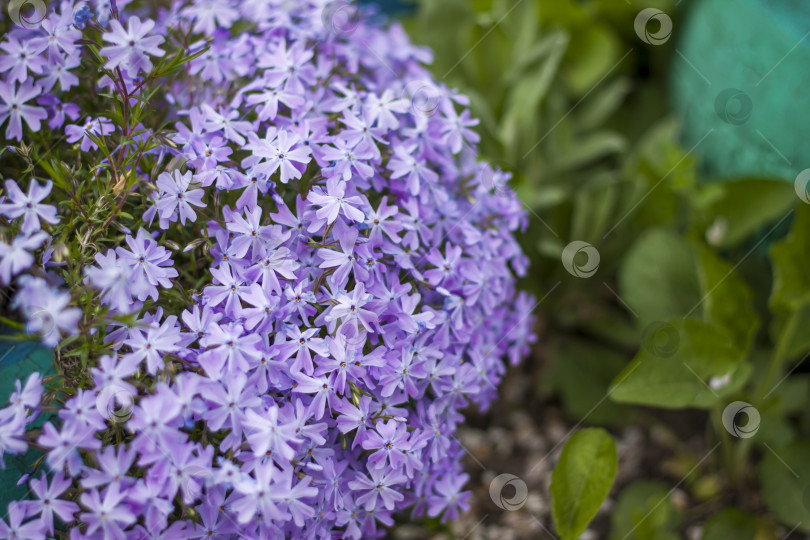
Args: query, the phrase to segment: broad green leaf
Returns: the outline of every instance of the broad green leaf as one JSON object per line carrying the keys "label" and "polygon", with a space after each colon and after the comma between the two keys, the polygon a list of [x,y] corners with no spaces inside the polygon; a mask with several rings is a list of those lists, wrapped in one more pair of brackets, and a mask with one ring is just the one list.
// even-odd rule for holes
{"label": "broad green leaf", "polygon": [[697,270],[703,296],[701,304],[705,320],[721,326],[732,332],[735,345],[742,351],[747,350],[759,325],[758,317],[752,305],[752,295],[747,285],[740,277],[732,266],[704,245],[697,245],[698,261]]}
{"label": "broad green leaf", "polygon": [[552,498],[552,515],[556,529],[563,540],[572,540],[578,538],[593,518],[612,487],[617,468],[617,454],[615,444],[608,433],[598,428],[589,428],[578,431],[570,438],[563,449],[559,460],[552,474],[552,480],[550,489]]}
{"label": "broad green leaf", "polygon": [[660,482],[643,480],[631,484],[622,490],[611,515],[611,540],[675,540],[679,538],[674,531],[682,519],[682,514],[671,504],[669,488]]}
{"label": "broad green leaf", "polygon": [[619,295],[632,309],[638,316],[643,325],[686,315],[698,305],[702,296],[696,273],[695,255],[689,243],[671,231],[660,229],[652,229],[644,233],[633,246],[622,262],[618,277]]}
{"label": "broad green leaf", "polygon": [[758,530],[758,520],[754,517],[736,508],[730,507],[722,510],[708,519],[705,523],[701,540],[726,540],[730,539],[739,540],[755,540]]}
{"label": "broad green leaf", "polygon": [[763,459],[759,466],[759,475],[763,500],[775,517],[789,527],[797,526],[801,530],[810,531],[810,459],[810,441],[800,440],[785,446],[763,450]]}
{"label": "broad green leaf", "polygon": [[690,319],[676,319],[649,327],[644,344],[633,360],[613,381],[610,391],[611,398],[616,401],[669,408],[695,407],[700,408],[710,407],[736,386],[725,383],[735,379],[735,373],[742,368],[750,373],[750,366],[742,362],[741,354],[732,343],[732,335],[724,328],[706,322]]}
{"label": "broad green leaf", "polygon": [[743,179],[722,184],[722,196],[709,207],[708,213],[713,218],[722,220],[724,231],[715,244],[719,246],[729,246],[734,245],[747,238],[760,228],[785,215],[797,200],[792,184],[779,180]]}

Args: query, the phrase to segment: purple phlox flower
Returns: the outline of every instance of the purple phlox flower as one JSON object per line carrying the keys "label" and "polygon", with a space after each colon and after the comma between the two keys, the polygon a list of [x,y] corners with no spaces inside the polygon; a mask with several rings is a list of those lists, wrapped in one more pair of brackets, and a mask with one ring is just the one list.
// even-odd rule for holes
{"label": "purple phlox flower", "polygon": [[405,182],[410,194],[416,197],[420,192],[420,184],[435,184],[438,180],[438,174],[431,170],[422,159],[418,159],[414,156],[415,146],[398,146],[394,148],[394,154],[389,161],[387,166],[391,171],[391,178],[396,179],[406,177]]}
{"label": "purple phlox flower", "polygon": [[26,235],[17,236],[10,244],[6,244],[0,241],[0,283],[8,286],[11,282],[12,277],[31,267],[34,262],[34,257],[29,251],[37,249],[46,241],[48,235],[42,232],[30,236]]}
{"label": "purple phlox flower", "polygon": [[410,348],[403,348],[399,356],[399,360],[390,364],[392,369],[391,371],[381,378],[380,383],[382,386],[381,395],[388,396],[392,395],[395,389],[403,390],[411,397],[417,397],[419,393],[417,381],[426,377],[427,373],[422,360],[414,355],[414,351]]}
{"label": "purple phlox flower", "polygon": [[309,147],[299,146],[300,139],[297,134],[281,129],[270,128],[264,138],[260,138],[252,132],[248,133],[249,143],[244,147],[253,154],[242,160],[242,167],[252,167],[255,174],[269,177],[278,170],[280,171],[280,181],[285,184],[291,179],[296,179],[300,178],[307,165],[311,160]]}
{"label": "purple phlox flower", "polygon": [[371,510],[377,507],[377,501],[378,497],[385,508],[392,511],[395,507],[395,503],[403,500],[404,496],[399,490],[393,487],[406,482],[407,478],[401,473],[395,470],[383,468],[378,469],[373,468],[369,470],[370,477],[360,472],[356,473],[355,480],[350,481],[348,485],[352,490],[364,492],[356,499],[357,503],[364,506],[366,510]]}
{"label": "purple phlox flower", "polygon": [[[232,240],[232,244],[236,250],[247,252],[247,249],[252,248],[254,255],[264,243],[273,240],[275,230],[266,225],[261,225],[261,220],[262,208],[258,207],[244,210],[244,218],[240,212],[235,211],[230,214],[226,226],[227,230],[237,235]],[[282,242],[291,236],[287,234],[280,239]]]}
{"label": "purple phlox flower", "polygon": [[397,317],[397,323],[400,328],[407,333],[414,334],[422,332],[435,326],[433,322],[434,314],[428,311],[424,311],[420,313],[414,313],[420,303],[421,295],[417,293],[410,295],[405,294],[399,297],[401,308]]}
{"label": "purple phlox flower", "polygon": [[136,435],[131,445],[142,455],[141,462],[143,464],[165,459],[163,448],[171,448],[175,445],[183,444],[188,437],[177,429],[182,424],[180,403],[170,391],[163,391],[155,395],[142,398],[132,412],[132,416],[126,424],[128,430]]}
{"label": "purple phlox flower", "polygon": [[341,220],[334,227],[333,232],[340,245],[340,250],[327,248],[322,248],[317,250],[317,256],[324,261],[320,263],[319,268],[335,268],[334,279],[338,282],[344,282],[352,269],[356,260],[354,253],[354,249],[359,233],[356,227],[345,225]]}
{"label": "purple phlox flower", "polygon": [[258,514],[260,523],[271,524],[273,520],[284,520],[285,514],[277,505],[278,499],[284,494],[275,481],[280,473],[272,462],[258,463],[254,470],[255,478],[249,476],[237,479],[234,484],[235,491],[242,496],[232,502],[232,508],[237,514],[238,522],[242,524],[248,523]]}
{"label": "purple phlox flower", "polygon": [[247,293],[242,295],[242,299],[253,307],[247,308],[243,308],[241,312],[244,319],[245,330],[252,331],[263,333],[271,329],[274,321],[279,315],[277,308],[280,301],[280,297],[263,288],[257,283],[253,283],[248,289]]}
{"label": "purple phlox flower", "polygon": [[305,279],[294,286],[288,284],[284,291],[284,296],[289,303],[290,309],[295,311],[306,326],[310,326],[309,318],[316,313],[315,307],[311,305],[317,301],[311,289],[307,288],[312,286]]}
{"label": "purple phlox flower", "polygon": [[312,477],[307,476],[299,480],[293,474],[293,469],[290,467],[285,467],[279,474],[279,478],[275,485],[280,492],[277,496],[279,500],[278,506],[287,511],[291,517],[296,526],[301,527],[305,526],[305,520],[314,516],[316,512],[312,506],[315,497],[319,496],[319,490],[311,485]]}
{"label": "purple phlox flower", "polygon": [[[81,309],[71,306],[71,297],[70,292],[53,289],[44,279],[25,276],[19,279],[21,286],[15,298],[14,305],[20,308],[26,320],[26,333],[40,333],[43,344],[52,347],[57,345],[63,333],[74,335],[78,333],[78,324],[83,315]],[[2,270],[2,263],[0,263],[0,270]]]}
{"label": "purple phlox flower", "polygon": [[131,384],[124,379],[134,374],[137,371],[138,365],[126,362],[119,362],[115,356],[109,355],[104,355],[98,361],[98,367],[91,368],[95,387],[102,393],[107,387],[117,389],[131,396],[137,395],[137,389]]}
{"label": "purple phlox flower", "polygon": [[449,277],[453,277],[457,276],[462,251],[461,247],[452,245],[448,243],[445,248],[446,255],[443,257],[437,248],[433,247],[425,257],[427,260],[437,268],[426,271],[424,275],[428,282],[435,286],[445,281]]}
{"label": "purple phlox flower", "polygon": [[189,531],[188,538],[193,539],[209,540],[211,538],[229,537],[236,534],[238,530],[231,517],[219,508],[223,507],[224,497],[223,490],[219,489],[210,489],[207,493],[207,498],[199,505],[195,509],[199,514],[201,522],[196,524],[193,532]]}
{"label": "purple phlox flower", "polygon": [[386,130],[393,130],[399,128],[399,122],[395,113],[402,114],[407,113],[410,108],[410,100],[403,98],[396,98],[392,89],[385,89],[380,97],[372,94],[366,97],[365,104],[363,110],[369,112],[371,122],[376,121],[378,127]]}
{"label": "purple phlox flower", "polygon": [[3,102],[0,106],[0,126],[8,119],[9,122],[5,132],[5,139],[22,140],[22,120],[26,123],[31,131],[38,132],[40,128],[40,123],[47,118],[47,112],[41,107],[25,104],[30,100],[42,94],[41,88],[29,80],[22,83],[18,89],[15,82],[0,81],[0,98]]}
{"label": "purple phlox flower", "polygon": [[78,85],[79,79],[75,74],[70,71],[80,65],[80,58],[52,56],[48,66],[43,73],[43,77],[38,80],[43,92],[48,92],[52,90],[58,81],[61,91],[67,91],[72,87]]}
{"label": "purple phlox flower", "polygon": [[245,284],[245,280],[227,263],[221,263],[218,268],[213,268],[209,271],[217,284],[207,286],[204,290],[203,295],[207,303],[211,306],[218,306],[224,303],[225,312],[235,318],[239,317],[242,309],[240,299],[243,296],[249,294],[249,287]]}
{"label": "purple phlox flower", "polygon": [[[255,82],[255,87],[260,90],[260,93],[254,94],[248,94],[246,100],[248,104],[259,105],[257,111],[259,120],[263,122],[269,120],[273,120],[277,117],[279,103],[281,103],[290,109],[294,109],[305,104],[305,99],[300,95],[288,91],[279,87],[278,82],[281,77],[277,75],[269,77],[265,73],[265,79]],[[247,87],[244,91],[250,91]]]}
{"label": "purple phlox flower", "polygon": [[334,410],[341,414],[337,417],[337,426],[341,433],[346,434],[356,429],[352,445],[352,449],[361,444],[365,438],[365,432],[372,427],[371,418],[374,415],[370,411],[372,400],[369,396],[361,396],[356,406],[346,400],[340,400],[335,402],[333,406]]}
{"label": "purple phlox flower", "polygon": [[140,363],[145,360],[147,372],[153,375],[164,366],[164,359],[167,354],[176,353],[179,349],[179,345],[181,341],[180,328],[177,322],[177,316],[168,316],[161,325],[151,325],[145,328],[135,327],[130,334],[130,338],[123,343],[133,351],[125,355],[124,361]]}
{"label": "purple phlox flower", "polygon": [[357,283],[354,290],[349,294],[341,292],[336,296],[337,304],[332,307],[326,319],[329,323],[340,319],[343,324],[350,324],[356,328],[358,327],[358,323],[364,327],[366,331],[373,332],[375,327],[379,328],[377,313],[375,313],[363,307],[373,299],[372,295],[365,292],[365,287],[363,283]]}
{"label": "purple phlox flower", "polygon": [[372,209],[367,212],[367,217],[365,221],[365,225],[370,228],[369,238],[372,245],[376,247],[382,246],[384,242],[384,235],[394,243],[399,243],[402,239],[397,235],[403,228],[402,224],[389,218],[395,217],[398,213],[398,209],[395,205],[389,206],[387,204],[388,196],[383,196],[376,211]]}
{"label": "purple phlox flower", "polygon": [[32,47],[37,48],[42,47],[43,49],[47,48],[48,56],[52,58],[63,53],[74,58],[78,58],[79,53],[79,49],[75,42],[82,38],[82,33],[72,25],[72,17],[68,10],[63,10],[62,16],[52,12],[41,24],[40,28],[45,32],[44,36],[34,38],[30,40]]}
{"label": "purple phlox flower", "polygon": [[247,378],[243,372],[228,373],[223,381],[224,385],[219,382],[213,382],[205,387],[205,400],[211,403],[203,416],[211,430],[216,431],[225,428],[231,430],[227,437],[221,443],[221,449],[231,448],[235,450],[242,442],[242,429],[245,416],[244,411],[249,408],[255,408],[261,405],[261,400],[252,388],[246,388]]}
{"label": "purple phlox flower", "polygon": [[118,486],[120,490],[125,490],[136,481],[133,478],[126,476],[135,461],[136,453],[132,450],[119,446],[117,452],[115,447],[107,446],[95,455],[100,469],[85,468],[81,483],[85,488],[97,488],[114,484]]}
{"label": "purple phlox flower", "polygon": [[156,204],[162,219],[177,220],[175,216],[178,211],[180,223],[184,225],[187,218],[194,222],[197,216],[191,206],[204,207],[202,200],[204,189],[188,189],[193,177],[191,170],[182,175],[178,169],[171,174],[164,172],[159,175],[156,182],[156,186],[160,191],[160,198]]}
{"label": "purple phlox flower", "polygon": [[163,494],[171,501],[179,491],[185,505],[191,505],[201,494],[202,488],[207,479],[211,477],[210,467],[213,459],[214,449],[213,445],[208,445],[203,449],[199,444],[185,444],[177,447],[154,467],[149,471],[156,475],[167,479]]}
{"label": "purple phlox flower", "polygon": [[[362,222],[365,218],[363,211],[358,208],[364,206],[364,200],[360,195],[346,196],[346,182],[342,182],[335,176],[327,180],[326,193],[321,186],[314,186],[308,195],[307,200],[313,204],[320,207],[316,213],[316,217],[329,223],[333,223],[341,212],[348,219],[355,222]],[[309,228],[309,232],[315,232],[321,225],[316,222]]]}
{"label": "purple phlox flower", "polygon": [[188,165],[201,172],[214,168],[221,162],[227,161],[232,153],[232,149],[227,145],[227,141],[221,137],[217,136],[212,136],[210,140],[196,139],[191,142],[191,148],[193,153],[189,156]]}
{"label": "purple phlox flower", "polygon": [[9,539],[44,540],[45,536],[44,532],[45,526],[43,519],[34,519],[23,523],[26,516],[26,507],[23,503],[16,501],[11,501],[8,505],[7,511],[8,523],[0,517],[0,538]]}
{"label": "purple phlox flower", "polygon": [[204,125],[205,130],[213,132],[223,131],[224,137],[242,147],[245,143],[244,135],[253,132],[251,122],[240,120],[238,111],[232,110],[221,113],[217,111],[207,104],[203,104],[202,109],[206,119]]}
{"label": "purple phlox flower", "polygon": [[198,360],[200,364],[212,378],[220,377],[224,369],[229,372],[235,370],[246,372],[250,369],[251,365],[262,356],[261,345],[261,336],[257,334],[251,334],[243,335],[243,328],[240,324],[231,323],[224,325],[212,325],[210,334],[200,341],[201,345],[211,347],[199,356]]}
{"label": "purple phlox flower", "polygon": [[201,339],[208,335],[211,326],[222,318],[222,314],[213,310],[208,304],[201,308],[199,305],[194,305],[191,312],[187,310],[182,313],[182,319],[191,332],[197,339]]}
{"label": "purple phlox flower", "polygon": [[112,45],[103,47],[99,50],[99,54],[108,58],[104,68],[113,69],[119,67],[124,68],[130,76],[136,75],[139,71],[150,72],[153,68],[149,55],[160,57],[165,56],[165,51],[159,47],[164,41],[164,37],[160,35],[147,36],[155,27],[155,22],[149,18],[142,22],[138,16],[132,16],[128,19],[126,30],[117,19],[110,19],[110,26],[111,32],[107,32],[102,35],[102,39]]}
{"label": "purple phlox flower", "polygon": [[35,372],[28,376],[24,387],[19,379],[15,381],[14,385],[15,391],[12,392],[9,398],[9,407],[0,410],[0,419],[15,415],[26,416],[28,410],[33,410],[39,406],[43,391],[42,379],[39,373]]}
{"label": "purple phlox flower", "polygon": [[370,178],[374,172],[374,168],[367,161],[375,158],[375,153],[367,148],[365,144],[359,143],[355,145],[350,144],[344,137],[336,136],[331,145],[320,146],[321,158],[333,164],[330,168],[323,170],[325,176],[332,178],[338,178],[348,182],[352,177],[352,171],[356,172],[361,178]]}
{"label": "purple phlox flower", "polygon": [[47,108],[48,126],[52,129],[58,129],[64,124],[66,116],[74,122],[80,115],[80,109],[76,104],[70,103],[64,103],[52,94],[46,94],[37,98],[37,103]]}
{"label": "purple phlox flower", "polygon": [[311,352],[323,356],[328,355],[328,349],[324,339],[317,336],[319,330],[315,328],[303,330],[294,325],[287,325],[285,329],[284,336],[288,341],[283,341],[277,344],[279,352],[279,360],[285,360],[289,358],[294,354],[295,358],[290,367],[290,371],[294,374],[302,370],[308,375],[312,375],[314,368]]}
{"label": "purple phlox flower", "polygon": [[114,250],[110,248],[105,255],[98,251],[94,258],[97,265],[85,268],[86,281],[102,291],[102,302],[111,308],[112,312],[125,313],[134,309],[132,298],[133,294],[131,277],[133,272],[130,266],[124,262],[120,262]]}
{"label": "purple phlox flower", "polygon": [[68,400],[63,408],[59,410],[58,415],[65,424],[70,423],[76,423],[83,429],[95,431],[103,430],[106,426],[105,420],[98,410],[97,405],[97,398],[94,393],[83,389],[78,389],[75,396]]}
{"label": "purple phlox flower", "polygon": [[82,124],[70,124],[65,127],[65,133],[67,136],[67,142],[74,143],[81,140],[80,147],[83,153],[91,150],[95,150],[99,147],[90,135],[103,140],[104,137],[114,132],[116,128],[112,121],[105,117],[92,118],[88,116]]}
{"label": "purple phlox flower", "polygon": [[470,478],[466,473],[456,474],[447,473],[433,485],[436,495],[428,498],[428,514],[432,517],[436,517],[443,512],[442,522],[455,521],[458,517],[460,512],[468,511],[469,507],[468,501],[472,492],[461,490]]}
{"label": "purple phlox flower", "polygon": [[54,474],[49,487],[47,478],[44,471],[39,479],[30,479],[31,492],[36,495],[36,499],[23,502],[27,515],[40,515],[39,520],[44,528],[45,534],[54,535],[54,514],[65,523],[71,522],[75,513],[79,511],[79,507],[75,502],[58,499],[71,485],[71,481],[61,473]]}
{"label": "purple phlox flower", "polygon": [[48,422],[43,425],[43,432],[37,440],[38,444],[48,450],[46,461],[50,468],[55,471],[60,470],[67,464],[68,473],[72,476],[78,475],[84,467],[82,460],[77,449],[98,450],[101,446],[101,441],[95,438],[95,432],[89,431],[75,423],[68,423],[62,426],[61,432],[57,430],[52,423]]}
{"label": "purple phlox flower", "polygon": [[259,56],[259,67],[265,67],[270,68],[269,73],[278,77],[278,83],[283,83],[285,90],[293,94],[302,95],[305,87],[313,83],[313,67],[309,62],[313,55],[312,49],[307,48],[303,40],[298,40],[287,49],[286,42],[281,41],[277,47],[268,54]]}
{"label": "purple phlox flower", "polygon": [[292,375],[295,381],[293,392],[313,395],[312,400],[311,407],[315,420],[320,420],[324,415],[327,406],[331,409],[333,401],[336,399],[334,384],[335,375],[331,375],[327,377],[323,376],[317,377],[311,377],[301,373],[297,373]]}
{"label": "purple phlox flower", "polygon": [[80,498],[81,504],[88,510],[80,515],[81,520],[87,524],[87,533],[91,534],[101,529],[104,538],[116,540],[125,540],[127,535],[124,531],[125,528],[136,521],[136,517],[126,504],[122,504],[125,493],[121,493],[117,484],[112,484],[102,493],[93,489],[84,492]]}
{"label": "purple phlox flower", "polygon": [[450,106],[442,108],[443,117],[441,120],[442,124],[441,133],[443,136],[443,142],[450,145],[451,150],[455,154],[460,152],[464,142],[474,144],[480,142],[480,136],[469,128],[478,124],[480,120],[471,118],[469,110],[465,109],[460,116],[457,114],[454,107]]}
{"label": "purple phlox flower", "polygon": [[238,17],[239,13],[229,3],[216,0],[201,0],[180,10],[182,15],[194,21],[193,32],[202,32],[208,35],[212,35],[218,29],[228,29]]}
{"label": "purple phlox flower", "polygon": [[132,293],[140,300],[145,300],[148,296],[157,301],[158,296],[157,285],[166,288],[172,287],[171,279],[178,277],[178,272],[171,265],[170,252],[156,242],[145,229],[141,228],[135,237],[127,234],[126,242],[130,249],[129,251],[121,247],[116,248],[116,253],[123,263],[128,265],[133,273]]}
{"label": "purple phlox flower", "polygon": [[21,41],[7,34],[6,40],[0,43],[0,50],[5,51],[0,56],[0,73],[8,72],[8,78],[6,82],[12,84],[16,81],[22,83],[28,80],[28,72],[35,74],[41,74],[47,63],[45,57],[41,54],[45,48],[44,44],[34,39],[26,39]]}

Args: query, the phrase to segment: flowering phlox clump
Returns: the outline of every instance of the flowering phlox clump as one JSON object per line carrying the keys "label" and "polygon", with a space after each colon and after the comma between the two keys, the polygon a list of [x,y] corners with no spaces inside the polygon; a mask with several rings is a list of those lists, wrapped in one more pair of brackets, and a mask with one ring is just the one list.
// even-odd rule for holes
{"label": "flowering phlox clump", "polygon": [[[31,375],[0,412],[0,454],[20,454],[34,444],[46,454],[24,481],[31,495],[9,506],[0,536],[94,538],[365,538],[381,536],[396,514],[453,519],[467,507],[461,447],[453,437],[465,406],[488,407],[506,367],[524,356],[532,339],[532,299],[514,288],[527,263],[513,235],[527,220],[517,198],[504,184],[508,175],[476,160],[476,136],[467,98],[434,81],[424,67],[431,52],[410,44],[399,25],[377,26],[350,4],[317,0],[179,1],[162,6],[121,0],[54,4],[36,28],[7,27],[0,48],[0,127],[5,126],[4,189],[0,204],[0,283],[11,299],[4,309],[56,351],[57,376]],[[39,429],[31,426],[46,405],[54,411]]]}

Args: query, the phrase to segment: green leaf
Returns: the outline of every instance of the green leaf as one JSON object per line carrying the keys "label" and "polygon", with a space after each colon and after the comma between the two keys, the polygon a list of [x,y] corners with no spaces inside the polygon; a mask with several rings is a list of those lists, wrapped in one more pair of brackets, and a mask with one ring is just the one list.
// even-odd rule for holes
{"label": "green leaf", "polygon": [[643,325],[682,316],[690,312],[700,302],[702,295],[696,273],[695,255],[688,242],[673,232],[662,229],[651,229],[643,234],[633,246],[622,262],[618,277],[619,295],[637,314]]}
{"label": "green leaf", "polygon": [[770,330],[773,341],[780,343],[779,349],[786,357],[802,355],[810,349],[810,271],[810,206],[801,203],[796,210],[794,223],[788,236],[772,246],[770,254],[774,273],[772,293],[769,302],[770,308],[774,315]]}
{"label": "green leaf", "polygon": [[736,372],[741,369],[746,377],[750,371],[750,365],[742,361],[741,353],[732,343],[732,335],[722,327],[706,322],[690,319],[676,319],[649,327],[644,344],[633,360],[614,380],[610,389],[610,396],[614,401],[670,408],[682,408],[689,407],[708,408],[739,385],[725,383],[737,379]]}
{"label": "green leaf", "polygon": [[552,498],[552,515],[557,531],[564,540],[577,539],[593,518],[610,491],[615,478],[617,467],[617,454],[615,444],[608,433],[598,428],[589,428],[578,431],[568,441],[553,472],[550,490]]}
{"label": "green leaf", "polygon": [[757,534],[758,528],[758,524],[757,519],[735,508],[730,507],[722,510],[708,519],[705,524],[701,540],[725,540],[729,539],[740,540],[754,540]]}
{"label": "green leaf", "polygon": [[792,207],[796,200],[795,191],[792,184],[780,180],[742,179],[718,185],[722,188],[722,196],[710,206],[707,213],[715,219],[723,220],[724,232],[713,245],[724,247],[734,245],[745,239],[762,227],[781,217]]}
{"label": "green leaf", "polygon": [[766,505],[777,519],[789,527],[795,526],[805,531],[810,531],[810,462],[807,458],[810,454],[810,441],[800,440],[785,446],[764,450],[762,462],[759,467],[759,476],[762,489],[762,496]]}
{"label": "green leaf", "polygon": [[679,538],[674,531],[682,519],[681,513],[672,505],[668,488],[660,482],[643,480],[629,485],[621,493],[611,515],[611,540],[675,540]]}
{"label": "green leaf", "polygon": [[752,305],[752,294],[747,285],[731,265],[719,257],[710,249],[703,245],[697,246],[698,260],[697,271],[703,297],[702,304],[704,320],[720,325],[732,332],[735,345],[742,351],[747,351],[759,325],[759,319]]}

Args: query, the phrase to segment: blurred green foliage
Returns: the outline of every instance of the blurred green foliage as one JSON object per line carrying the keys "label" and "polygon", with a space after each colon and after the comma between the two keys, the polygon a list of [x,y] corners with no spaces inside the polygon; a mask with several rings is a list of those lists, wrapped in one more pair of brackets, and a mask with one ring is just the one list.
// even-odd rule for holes
{"label": "blurred green foliage", "polygon": [[[810,453],[810,381],[800,365],[810,348],[810,206],[798,199],[791,184],[771,178],[739,178],[723,183],[700,177],[693,153],[679,143],[680,126],[668,111],[667,79],[677,40],[658,47],[644,43],[635,33],[633,22],[641,7],[617,0],[418,0],[418,10],[405,24],[414,41],[434,49],[434,76],[468,95],[479,124],[481,157],[513,173],[512,184],[530,212],[529,228],[522,241],[533,264],[525,283],[539,297],[540,332],[538,390],[560,401],[573,423],[616,427],[639,421],[669,429],[657,416],[658,409],[704,409],[709,421],[690,428],[706,438],[704,453],[697,455],[675,448],[692,509],[673,505],[669,483],[645,480],[622,487],[611,515],[611,538],[680,538],[687,525],[704,524],[703,538],[777,538],[776,524],[810,531],[810,471],[804,474]],[[591,243],[600,253],[600,266],[593,278],[576,278],[560,264],[563,247],[576,240]],[[761,416],[750,438],[723,425],[725,408],[736,400],[751,404]],[[644,2],[669,14],[678,26],[680,14],[672,0]],[[594,466],[584,473],[598,476],[606,471]],[[746,421],[732,416],[732,428]],[[569,521],[564,535],[578,529]]]}

